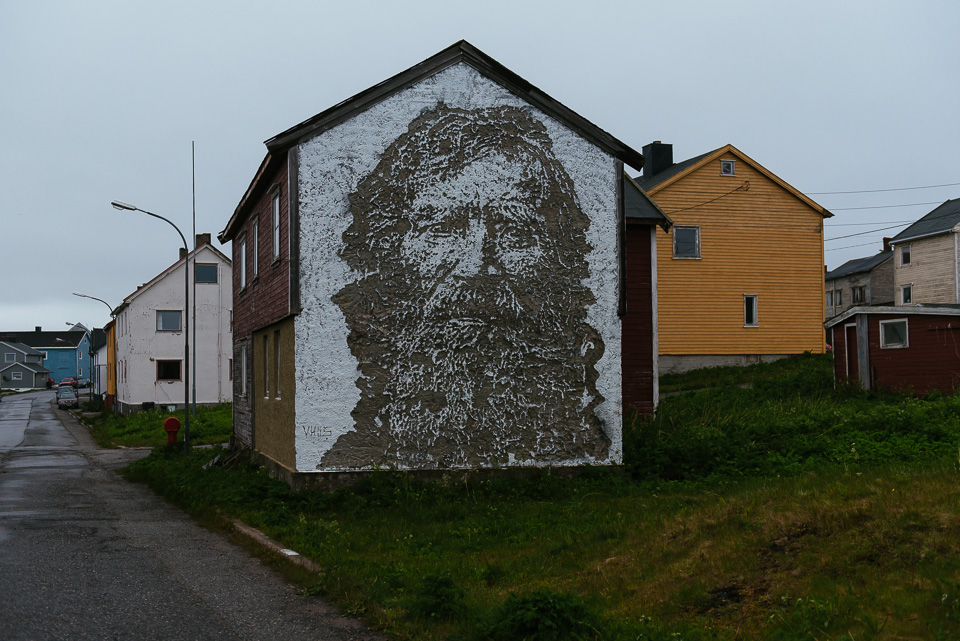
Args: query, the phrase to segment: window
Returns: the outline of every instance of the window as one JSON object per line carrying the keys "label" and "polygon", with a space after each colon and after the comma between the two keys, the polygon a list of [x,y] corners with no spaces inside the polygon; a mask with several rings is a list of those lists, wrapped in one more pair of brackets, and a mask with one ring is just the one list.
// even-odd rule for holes
{"label": "window", "polygon": [[177,381],[181,380],[181,360],[156,360],[157,378],[158,381]]}
{"label": "window", "polygon": [[826,304],[829,308],[833,306],[833,291],[827,291],[826,294]]}
{"label": "window", "polygon": [[758,296],[754,294],[746,294],[743,296],[744,306],[744,327],[754,327],[758,326],[757,308]]}
{"label": "window", "polygon": [[22,380],[22,372],[18,371],[13,371],[15,372],[11,372],[11,380],[14,380],[18,381]]}
{"label": "window", "polygon": [[911,245],[905,245],[901,247],[900,255],[901,259],[901,266],[907,266],[911,265]]}
{"label": "window", "polygon": [[240,242],[238,251],[239,273],[239,284],[241,291],[246,285],[246,238],[244,237]]}
{"label": "window", "polygon": [[274,332],[274,346],[273,355],[275,363],[274,372],[275,370],[275,396],[278,400],[281,394],[280,385],[280,331],[278,330]]}
{"label": "window", "polygon": [[240,392],[241,396],[246,397],[247,393],[247,353],[246,344],[243,344],[240,349],[241,360],[240,383]]}
{"label": "window", "polygon": [[880,321],[881,348],[885,349],[900,348],[908,348],[908,326],[907,319],[898,319],[900,320]]}
{"label": "window", "polygon": [[274,260],[278,259],[280,254],[280,189],[277,188],[273,195],[272,204],[272,216],[273,238],[273,256]]}
{"label": "window", "polygon": [[218,283],[218,266],[215,264],[195,264],[195,279],[196,283]]}
{"label": "window", "polygon": [[720,160],[721,168],[720,172],[722,176],[735,176],[735,160]]}
{"label": "window", "polygon": [[836,306],[841,306],[842,304],[842,290],[835,290],[835,292],[834,301]]}
{"label": "window", "polygon": [[4,362],[10,363],[11,362],[15,362],[15,353],[10,352],[6,352],[4,355]]}
{"label": "window", "polygon": [[901,305],[907,305],[912,304],[912,285],[905,285],[901,287]]}
{"label": "window", "polygon": [[255,280],[258,276],[259,232],[259,221],[255,219],[253,228],[252,263],[252,276]]}
{"label": "window", "polygon": [[263,368],[264,390],[263,394],[265,399],[269,397],[269,385],[270,369],[269,348],[268,337],[264,333],[262,342],[263,346]]}
{"label": "window", "polygon": [[229,364],[228,367],[228,380],[233,380],[233,359],[231,358],[232,359],[228,359]]}
{"label": "window", "polygon": [[853,304],[861,303],[865,302],[865,286],[853,287]]}
{"label": "window", "polygon": [[157,310],[156,327],[157,331],[180,331],[181,327],[181,313],[179,310],[175,311],[167,311]]}
{"label": "window", "polygon": [[700,258],[700,226],[673,226],[673,233],[674,237],[673,254],[673,258]]}

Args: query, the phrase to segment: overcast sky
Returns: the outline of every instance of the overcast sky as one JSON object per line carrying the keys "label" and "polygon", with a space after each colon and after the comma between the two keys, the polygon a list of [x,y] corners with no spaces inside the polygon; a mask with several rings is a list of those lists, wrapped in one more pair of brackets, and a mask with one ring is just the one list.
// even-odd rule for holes
{"label": "overcast sky", "polygon": [[[101,1],[0,1],[0,330],[65,329],[68,322],[100,327],[110,319],[106,305],[70,295],[80,291],[115,305],[174,261],[181,241],[171,226],[139,213],[113,210],[110,200],[122,200],[170,218],[190,237],[192,221],[191,141],[196,141],[196,231],[217,234],[224,227],[265,154],[266,139],[464,39],[636,150],[655,139],[673,144],[677,162],[730,143],[836,214],[826,225],[828,267],[880,250],[881,237],[904,229],[872,230],[915,220],[948,198],[960,197],[960,186],[851,194],[824,194],[819,192],[882,190],[960,183],[960,1],[653,2],[555,1],[391,2]],[[833,241],[835,236],[873,232]]]}

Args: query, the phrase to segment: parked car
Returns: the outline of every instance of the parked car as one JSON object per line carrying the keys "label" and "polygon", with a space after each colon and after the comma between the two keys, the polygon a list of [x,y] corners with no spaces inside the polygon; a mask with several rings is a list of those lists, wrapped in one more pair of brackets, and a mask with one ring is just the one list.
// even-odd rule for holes
{"label": "parked car", "polygon": [[69,384],[61,383],[60,389],[58,387],[57,400],[57,404],[60,409],[63,409],[69,407],[79,407],[79,401],[77,393],[73,386]]}
{"label": "parked car", "polygon": [[77,379],[73,377],[67,377],[62,379],[58,386],[62,386],[60,387],[67,385],[72,387],[76,389],[78,385]]}
{"label": "parked car", "polygon": [[77,384],[79,388],[86,388],[90,386],[90,379],[81,377],[77,379]]}

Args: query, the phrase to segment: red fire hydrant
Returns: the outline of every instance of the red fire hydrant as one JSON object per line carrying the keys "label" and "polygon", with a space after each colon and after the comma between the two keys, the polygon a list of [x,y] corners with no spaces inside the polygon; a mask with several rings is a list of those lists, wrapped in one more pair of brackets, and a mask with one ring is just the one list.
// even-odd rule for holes
{"label": "red fire hydrant", "polygon": [[177,444],[177,435],[181,426],[179,419],[175,417],[168,417],[164,422],[163,427],[167,434],[167,444]]}

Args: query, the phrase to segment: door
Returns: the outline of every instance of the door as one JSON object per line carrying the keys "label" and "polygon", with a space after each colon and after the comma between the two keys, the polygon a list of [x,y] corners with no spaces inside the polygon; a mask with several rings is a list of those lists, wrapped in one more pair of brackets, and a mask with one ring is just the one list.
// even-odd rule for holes
{"label": "door", "polygon": [[844,341],[847,376],[848,380],[852,383],[857,383],[859,380],[859,363],[857,347],[857,333],[855,324],[845,325],[845,339]]}

